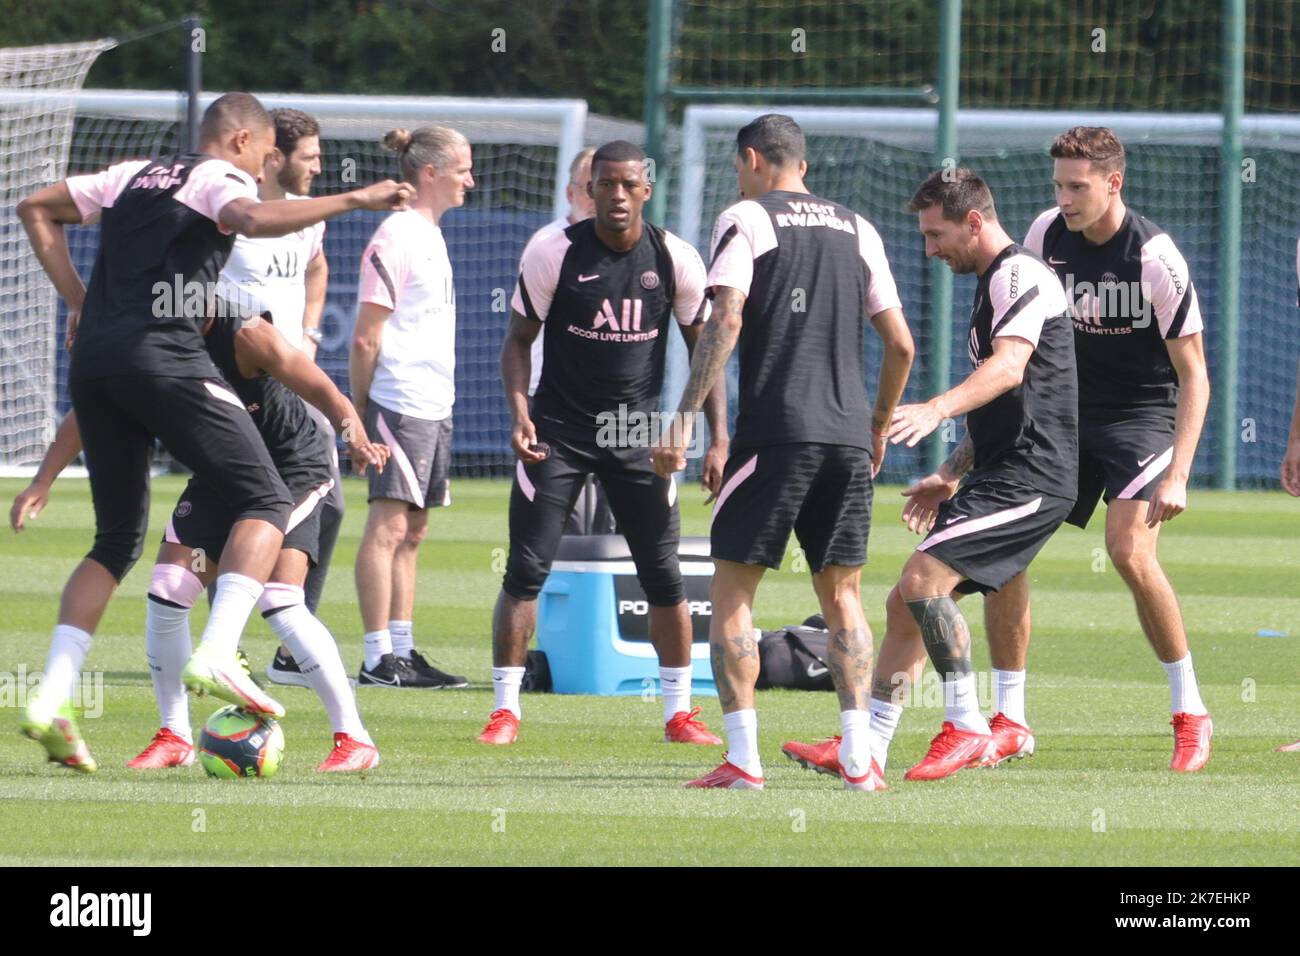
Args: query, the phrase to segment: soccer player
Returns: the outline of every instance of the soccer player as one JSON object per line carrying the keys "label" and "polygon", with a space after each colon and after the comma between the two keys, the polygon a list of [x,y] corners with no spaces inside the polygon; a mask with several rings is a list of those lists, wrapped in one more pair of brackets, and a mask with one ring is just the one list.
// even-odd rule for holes
{"label": "soccer player", "polygon": [[[269,311],[276,330],[291,345],[314,358],[321,337],[320,326],[329,272],[323,249],[325,226],[323,222],[284,236],[254,238],[238,236],[218,282],[218,294],[241,305],[248,315]],[[309,195],[313,178],[321,172],[320,126],[312,116],[292,108],[269,111],[275,125],[276,145],[257,190],[261,201],[302,198]],[[318,607],[345,507],[334,432],[326,415],[309,403],[305,410],[325,437],[333,484],[322,507],[317,555],[304,584],[306,608],[314,615]],[[282,644],[266,670],[268,678],[276,683],[309,686],[292,656]]]}
{"label": "soccer player", "polygon": [[[236,519],[224,550],[213,606],[200,644],[183,671],[185,685],[278,717],[284,708],[263,693],[235,663],[236,642],[278,555],[292,502],[245,407],[225,386],[204,348],[200,328],[214,283],[238,233],[257,236],[285,234],[357,208],[401,209],[412,189],[391,181],[336,196],[298,201],[258,202],[255,185],[274,146],[274,123],[256,98],[241,92],[218,97],[205,113],[196,152],[119,164],[97,174],[77,176],[38,191],[21,202],[18,211],[36,255],[70,310],[71,356],[70,391],[84,441],[97,526],[94,546],[66,584],[41,687],[24,710],[20,728],[44,746],[51,760],[87,773],[96,768],[67,704],[97,624],[116,587],[140,555],[148,513],[149,459],[154,439],[160,439],[172,455],[217,489]],[[88,289],[84,288],[70,259],[63,226],[92,220],[102,215],[100,246]]]}
{"label": "soccer player", "polygon": [[[946,720],[924,758],[904,775],[907,780],[937,780],[970,766],[990,765],[1004,758],[980,708],[971,664],[970,631],[954,599],[961,594],[1002,592],[1001,620],[987,603],[993,641],[1027,644],[1028,594],[1024,571],[1073,508],[1077,489],[1077,382],[1067,299],[1055,274],[1040,259],[1014,243],[1000,225],[989,187],[969,169],[934,172],[918,189],[908,205],[917,214],[927,256],[943,259],[955,274],[977,274],[967,351],[974,370],[962,383],[923,404],[899,406],[890,428],[890,441],[914,446],[947,419],[966,415],[967,434],[938,473],[910,488],[909,520],[930,529],[905,566],[887,605],[888,624],[881,659],[918,654],[922,643],[942,681]],[[898,640],[906,646],[900,656],[889,646]],[[886,751],[893,727],[877,745]],[[906,614],[916,623],[910,628],[901,618]]]}
{"label": "soccer player", "polygon": [[1069,522],[1084,528],[1101,497],[1106,501],[1106,547],[1113,563],[1133,595],[1140,624],[1168,677],[1175,742],[1171,770],[1186,772],[1200,770],[1210,758],[1212,721],[1200,694],[1179,605],[1157,555],[1161,525],[1186,510],[1188,478],[1210,398],[1200,308],[1186,262],[1168,233],[1127,207],[1122,197],[1126,153],[1112,130],[1102,127],[1075,127],[1058,136],[1050,149],[1057,206],[1036,217],[1027,234],[1024,246],[1045,259],[1061,278],[1071,300],[1079,382],[1079,497]]}
{"label": "soccer player", "polygon": [[[241,319],[244,302],[228,311],[222,307],[204,330],[205,344],[219,371],[249,412],[294,502],[280,554],[258,603],[265,619],[301,664],[304,685],[314,688],[327,709],[334,731],[334,748],[318,769],[323,772],[362,771],[378,765],[379,754],[362,723],[337,646],[322,622],[305,606],[304,585],[309,567],[317,561],[323,503],[333,484],[324,436],[307,413],[303,401],[285,385],[326,411],[348,438],[352,460],[362,470],[369,464],[382,470],[388,449],[371,444],[352,405],[303,352],[290,346],[265,316]],[[162,726],[146,749],[127,764],[134,770],[190,766],[195,758],[186,691],[180,675],[192,651],[188,619],[194,601],[213,578],[234,517],[216,489],[198,476],[190,480],[169,520],[153,571],[147,597],[146,648]],[[75,412],[66,416],[39,472],[52,480],[81,450]],[[49,484],[47,480],[22,492],[12,511],[21,516],[31,502],[48,500]]]}
{"label": "soccer player", "polygon": [[439,221],[447,211],[464,204],[466,191],[473,187],[471,146],[459,131],[437,127],[391,130],[383,144],[398,153],[402,177],[416,185],[417,194],[409,209],[385,218],[363,253],[359,281],[358,308],[349,363],[352,396],[370,434],[390,447],[393,467],[370,477],[368,517],[354,567],[364,632],[364,658],[358,680],[361,685],[442,689],[467,686],[466,678],[448,674],[433,666],[414,646],[413,621],[418,551],[427,529],[429,508],[449,505],[456,314],[452,271]]}
{"label": "soccer player", "polygon": [[[868,221],[843,206],[811,194],[803,182],[807,170],[804,133],[791,117],[768,113],[737,132],[735,163],[742,201],[723,211],[714,229],[709,277],[714,317],[696,351],[679,411],[682,428],[654,452],[660,475],[682,468],[692,415],[740,342],[739,412],[733,446],[713,512],[711,551],[716,566],[712,584],[711,657],[730,750],[718,768],[686,786],[761,790],[764,784],[758,748],[754,690],[760,667],[751,614],[756,590],[767,568],[779,569],[792,528],[812,569],[812,582],[832,637],[828,661],[839,698],[843,739],[830,762],[848,790],[881,790],[886,785],[871,756],[868,706],[872,668],[872,640],[859,595],[861,567],[865,562],[874,477],[883,461],[885,432],[905,386],[914,350],[880,236]],[[884,342],[884,359],[874,408],[866,393],[864,314]]]}
{"label": "soccer player", "polygon": [[[676,236],[642,220],[642,209],[652,190],[642,149],[630,143],[613,140],[593,154],[591,187],[596,218],[579,222],[534,245],[524,257],[501,356],[502,375],[513,422],[512,446],[518,458],[509,511],[509,556],[492,623],[495,707],[478,741],[488,744],[514,743],[522,714],[519,697],[528,643],[536,626],[537,598],[545,582],[575,498],[589,473],[598,476],[630,551],[649,604],[650,636],[659,658],[666,742],[720,744],[691,709],[691,625],[678,561],[679,521],[674,481],[656,476],[650,462],[648,427],[662,387],[667,341],[674,317],[689,350],[694,348],[704,321],[704,268],[697,251]],[[548,328],[541,379],[530,411],[527,395],[531,345],[545,323]],[[711,427],[725,419],[725,397],[720,388],[711,398],[708,411]],[[602,427],[608,416],[627,423],[628,429]]]}
{"label": "soccer player", "polygon": [[[1300,497],[1300,371],[1297,373],[1297,392],[1286,450],[1281,467],[1281,482],[1284,489],[1294,497]],[[1300,752],[1300,741],[1277,748],[1279,752]],[[1300,243],[1297,247],[1297,266],[1298,290],[1300,290]],[[1300,306],[1300,291],[1298,291],[1298,306]]]}
{"label": "soccer player", "polygon": [[[596,147],[587,147],[580,151],[570,164],[569,180],[566,186],[566,197],[570,207],[567,215],[555,219],[538,229],[528,241],[521,256],[521,262],[535,244],[579,222],[594,217],[594,202],[587,187],[591,179],[591,159]],[[614,521],[602,487],[589,478],[579,494],[565,527],[565,534],[597,534],[614,532]],[[543,325],[532,345],[530,355],[530,375],[528,393],[530,399],[535,393],[540,379],[544,357],[545,330]]]}

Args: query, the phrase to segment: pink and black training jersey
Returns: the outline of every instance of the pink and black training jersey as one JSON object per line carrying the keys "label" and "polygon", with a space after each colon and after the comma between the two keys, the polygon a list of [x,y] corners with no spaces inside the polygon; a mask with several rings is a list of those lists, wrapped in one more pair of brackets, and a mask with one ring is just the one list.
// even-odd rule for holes
{"label": "pink and black training jersey", "polygon": [[1079,379],[1080,408],[1083,414],[1146,408],[1172,415],[1176,404],[1178,380],[1165,341],[1202,332],[1203,324],[1197,296],[1185,260],[1168,234],[1129,208],[1117,233],[1104,243],[1093,244],[1080,233],[1068,229],[1058,207],[1039,214],[1026,235],[1025,247],[1042,258],[1057,273],[1071,301]]}
{"label": "pink and black training jersey", "polygon": [[182,154],[151,161],[126,161],[95,174],[71,177],[65,181],[84,222],[101,221],[100,243],[72,351],[70,381],[125,375],[180,377],[216,377],[216,370],[204,347],[201,330],[216,281],[234,244],[234,235],[219,224],[220,209],[236,198],[258,199],[255,180],[228,162],[201,154]]}
{"label": "pink and black training jersey", "polygon": [[591,432],[600,428],[600,414],[655,412],[662,387],[667,337],[673,316],[684,327],[703,319],[705,271],[699,255],[690,245],[668,231],[646,223],[638,244],[626,252],[613,251],[597,238],[594,220],[585,220],[531,245],[524,255],[512,303],[513,309],[529,319],[545,323],[543,371],[534,397],[533,417]]}
{"label": "pink and black training jersey", "polygon": [[1020,338],[1035,346],[1020,384],[966,415],[966,425],[975,450],[970,482],[997,478],[1073,501],[1078,489],[1078,397],[1073,336],[1068,317],[1068,300],[1054,272],[1041,260],[1014,243],[1004,248],[979,278],[970,318],[967,353],[973,368],[978,368],[994,354],[995,339],[1005,336]]}
{"label": "pink and black training jersey", "polygon": [[870,223],[847,208],[804,192],[775,191],[731,206],[720,215],[714,231],[708,284],[713,291],[726,286],[746,294],[739,345],[739,410],[733,449],[808,442],[847,445],[870,449],[870,410],[866,386],[864,318],[901,306],[880,237]]}

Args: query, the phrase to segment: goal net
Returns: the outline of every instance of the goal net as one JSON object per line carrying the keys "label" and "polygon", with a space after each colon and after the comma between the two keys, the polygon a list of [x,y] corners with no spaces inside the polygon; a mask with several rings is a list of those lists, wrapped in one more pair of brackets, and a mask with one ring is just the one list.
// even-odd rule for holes
{"label": "goal net", "polygon": [[0,440],[0,470],[38,461],[56,428],[56,294],[32,250],[15,210],[23,197],[66,176],[75,111],[68,93],[78,90],[99,53],[116,45],[115,40],[105,40],[76,44],[0,49],[0,142],[4,143],[4,162],[0,166]]}
{"label": "goal net", "polygon": [[[1055,205],[1047,147],[1058,133],[1074,125],[1107,125],[1116,130],[1127,150],[1126,201],[1169,232],[1187,259],[1205,317],[1211,377],[1215,375],[1214,323],[1218,312],[1217,266],[1220,117],[1214,114],[1181,114],[971,110],[958,113],[959,156],[990,183],[1002,222],[1013,237],[1021,240],[1036,214]],[[1251,172],[1242,215],[1242,288],[1239,343],[1242,373],[1237,412],[1241,426],[1238,471],[1244,481],[1254,483],[1274,479],[1286,440],[1300,336],[1296,321],[1296,246],[1300,207],[1293,185],[1300,170],[1300,118],[1260,113],[1246,116],[1243,132]],[[928,109],[781,107],[802,125],[808,138],[808,188],[858,211],[880,229],[918,349],[905,400],[923,400],[927,373],[930,281],[921,238],[906,204],[915,188],[932,171],[935,113]],[[705,249],[715,217],[736,198],[732,163],[736,130],[766,109],[755,107],[690,106],[683,122],[680,187],[675,210],[683,238]],[[958,276],[954,286],[951,353],[953,382],[968,374],[965,341],[974,277]],[[891,449],[885,463],[884,480],[901,481],[916,476],[924,464],[919,450]],[[1219,436],[1208,425],[1202,436],[1195,471],[1204,477],[1214,473]],[[879,342],[868,334],[868,386],[874,391],[880,359]]]}

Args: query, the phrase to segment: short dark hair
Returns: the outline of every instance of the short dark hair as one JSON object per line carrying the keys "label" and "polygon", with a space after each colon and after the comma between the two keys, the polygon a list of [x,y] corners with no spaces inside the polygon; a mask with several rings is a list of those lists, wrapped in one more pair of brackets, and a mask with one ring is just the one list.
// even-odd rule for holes
{"label": "short dark hair", "polygon": [[908,205],[909,211],[918,212],[935,205],[941,205],[944,219],[956,222],[963,221],[970,210],[976,210],[987,220],[996,220],[997,216],[991,192],[986,183],[970,169],[965,167],[950,167],[933,172],[914,193]]}
{"label": "short dark hair", "polygon": [[274,123],[276,132],[276,146],[286,157],[290,156],[296,148],[301,138],[320,135],[320,127],[315,118],[299,110],[287,108],[278,108],[270,111],[270,115]]}
{"label": "short dark hair", "polygon": [[218,138],[230,131],[238,129],[266,129],[274,125],[270,115],[256,97],[246,92],[230,92],[219,97],[205,110],[200,129],[200,139]]}
{"label": "short dark hair", "polygon": [[1079,127],[1070,128],[1056,138],[1049,151],[1051,158],[1082,159],[1088,160],[1105,174],[1124,170],[1126,161],[1124,147],[1112,129],[1105,127]]}
{"label": "short dark hair", "polygon": [[628,141],[622,140],[613,140],[602,145],[591,155],[591,166],[593,175],[598,164],[602,162],[616,163],[633,162],[645,162],[646,154],[642,148]]}
{"label": "short dark hair", "polygon": [[770,164],[780,167],[795,165],[804,159],[806,154],[806,143],[803,131],[794,119],[785,114],[763,114],[740,129],[737,134],[737,153],[742,155],[747,148],[752,148]]}

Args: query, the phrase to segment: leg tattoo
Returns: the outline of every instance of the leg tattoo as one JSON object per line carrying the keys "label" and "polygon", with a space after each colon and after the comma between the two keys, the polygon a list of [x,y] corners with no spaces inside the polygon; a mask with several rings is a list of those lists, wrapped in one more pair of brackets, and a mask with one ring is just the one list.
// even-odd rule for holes
{"label": "leg tattoo", "polygon": [[921,629],[924,642],[931,660],[943,681],[947,682],[970,675],[972,671],[969,629],[955,602],[947,595],[905,602]]}
{"label": "leg tattoo", "polygon": [[866,710],[869,706],[871,673],[872,669],[873,647],[869,630],[856,628],[842,628],[834,634],[829,644],[828,662],[839,699],[841,710]]}

